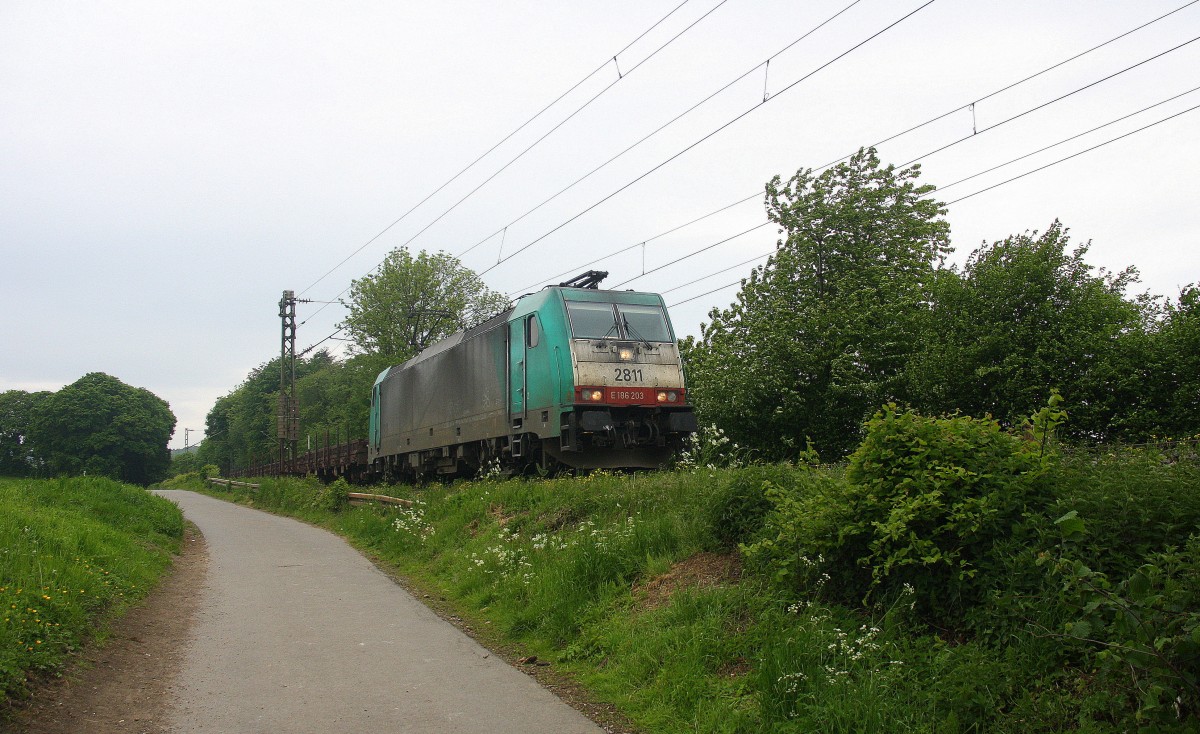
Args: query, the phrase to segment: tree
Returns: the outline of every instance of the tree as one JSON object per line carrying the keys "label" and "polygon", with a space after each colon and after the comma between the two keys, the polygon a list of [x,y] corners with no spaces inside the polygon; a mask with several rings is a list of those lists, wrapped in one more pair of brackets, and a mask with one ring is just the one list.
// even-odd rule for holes
{"label": "tree", "polygon": [[350,312],[341,325],[348,331],[355,350],[360,354],[375,354],[387,357],[391,363],[402,362],[440,339],[508,308],[509,302],[504,295],[487,288],[481,278],[449,254],[442,252],[432,255],[422,251],[415,257],[405,249],[394,249],[378,270],[353,282],[346,306]]}
{"label": "tree", "polygon": [[[297,390],[300,408],[300,435],[299,452],[307,451],[310,436],[314,446],[323,445],[327,431],[331,442],[365,438],[367,433],[370,389],[379,372],[392,363],[374,355],[357,355],[341,362],[323,349],[296,361]],[[280,374],[278,357],[255,367],[234,390],[218,399],[206,417],[206,437],[199,450],[199,463],[219,465],[225,472],[278,459],[278,445],[276,417]]]}
{"label": "tree", "polygon": [[778,175],[766,187],[766,211],[786,235],[767,264],[754,270],[729,309],[712,311],[699,343],[685,343],[692,394],[703,419],[717,422],[738,442],[755,448],[766,457],[782,457],[802,448],[807,437],[824,456],[844,456],[858,441],[861,423],[882,404],[897,397],[904,385],[903,373],[916,342],[936,267],[950,250],[943,205],[928,197],[934,187],[916,185],[919,168],[882,167],[873,149],[863,151],[819,175],[802,169],[784,185]]}
{"label": "tree", "polygon": [[1145,359],[1144,347],[1133,343],[1143,324],[1143,307],[1125,298],[1124,290],[1138,279],[1133,267],[1116,274],[1094,271],[1084,260],[1089,243],[1071,249],[1068,231],[1057,220],[1043,233],[1026,233],[980,247],[968,259],[961,274],[948,270],[937,282],[930,325],[909,373],[914,400],[927,413],[958,410],[975,417],[989,414],[1008,425],[1016,425],[1044,404],[1052,388],[1061,390],[1072,418],[1065,428],[1068,434],[1095,439],[1109,436],[1141,388],[1141,379],[1128,367]]}
{"label": "tree", "polygon": [[20,390],[10,390],[0,394],[0,476],[27,476],[36,472],[38,462],[28,435],[30,425],[42,401],[52,393],[46,392],[28,392]]}
{"label": "tree", "polygon": [[84,473],[101,475],[128,482],[146,485],[165,477],[170,467],[170,458],[167,443],[173,433],[176,420],[167,403],[147,390],[130,386],[107,374],[97,372],[88,374],[41,401],[31,423],[29,436],[49,473],[74,475]]}
{"label": "tree", "polygon": [[1135,343],[1122,351],[1127,354],[1128,374],[1137,387],[1136,397],[1130,401],[1129,415],[1123,417],[1124,438],[1146,440],[1152,437],[1181,439],[1200,435],[1200,283],[1183,287],[1177,302],[1167,301],[1146,330],[1121,341]]}
{"label": "tree", "polygon": [[1177,304],[1169,306],[1168,314],[1159,334],[1166,363],[1169,371],[1161,377],[1169,384],[1169,398],[1164,410],[1163,431],[1174,437],[1200,434],[1200,283],[1183,288]]}
{"label": "tree", "polygon": [[349,334],[353,347],[358,353],[381,355],[390,363],[403,362],[434,342],[467,326],[481,321],[508,307],[509,303],[506,297],[489,289],[474,272],[446,253],[429,254],[422,250],[415,258],[406,250],[398,249],[391,252],[377,271],[353,282],[346,305],[350,312],[341,325]]}

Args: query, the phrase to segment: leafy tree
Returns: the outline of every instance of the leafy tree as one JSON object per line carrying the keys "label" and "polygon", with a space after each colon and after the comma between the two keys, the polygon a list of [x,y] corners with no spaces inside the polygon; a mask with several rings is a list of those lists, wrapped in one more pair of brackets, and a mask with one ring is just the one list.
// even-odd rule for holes
{"label": "leafy tree", "polygon": [[1143,441],[1158,438],[1186,438],[1200,435],[1200,288],[1191,284],[1182,290],[1177,302],[1153,302],[1148,306],[1145,327],[1121,335],[1112,354],[1105,365],[1113,375],[1112,382],[1123,388],[1114,398],[1123,406],[1113,419],[1113,436],[1125,440]]}
{"label": "leafy tree", "polygon": [[376,355],[359,354],[340,362],[327,355],[327,361],[309,371],[296,381],[300,407],[301,441],[306,444],[306,439],[311,438],[314,446],[323,445],[327,436],[331,443],[366,437],[368,425],[371,387],[379,373],[390,364]]}
{"label": "leafy tree", "polygon": [[199,471],[201,464],[196,450],[190,450],[186,452],[172,452],[171,459],[170,474],[174,476]]}
{"label": "leafy tree", "polygon": [[481,321],[507,307],[509,302],[503,295],[490,290],[474,272],[446,253],[429,254],[422,250],[415,258],[407,250],[397,249],[390,253],[378,271],[353,282],[346,305],[350,312],[341,326],[348,331],[353,347],[358,353],[380,355],[393,364],[406,360],[434,342],[468,325]]}
{"label": "leafy tree", "polygon": [[177,422],[167,403],[147,390],[130,386],[107,374],[96,372],[88,374],[41,401],[30,425],[29,435],[48,471],[55,474],[97,474],[128,482],[145,485],[164,478],[170,466],[170,457],[167,445]]}
{"label": "leafy tree", "polygon": [[[376,355],[358,355],[341,362],[322,349],[308,358],[297,358],[296,368],[301,432],[299,451],[307,450],[307,438],[311,436],[314,446],[324,444],[326,430],[332,442],[366,437],[370,389],[378,373],[390,363]],[[218,399],[206,417],[206,438],[199,450],[199,462],[217,465],[226,471],[275,460],[278,453],[276,418],[279,387],[279,359],[275,358],[252,370],[237,388]]]}
{"label": "leafy tree", "polygon": [[10,390],[0,394],[0,476],[25,476],[35,473],[37,466],[37,459],[28,435],[30,424],[40,405],[51,392],[28,392],[20,390]]}
{"label": "leafy tree", "polygon": [[857,442],[862,421],[902,391],[904,372],[918,336],[937,265],[950,250],[943,205],[928,197],[934,187],[917,185],[919,168],[882,167],[873,149],[864,151],[817,176],[811,169],[801,170],[784,185],[777,176],[765,188],[769,219],[779,224],[786,235],[769,261],[744,281],[736,302],[727,309],[712,311],[699,342],[685,342],[692,395],[705,421],[716,421],[739,443],[751,446],[768,458],[797,454],[808,437],[824,456],[845,455]]}
{"label": "leafy tree", "polygon": [[[937,280],[933,307],[920,354],[915,356],[909,372],[913,400],[926,412],[961,411],[972,416],[992,415],[1010,427],[1040,407],[1053,388],[1062,391],[1072,416],[1065,430],[1079,437],[1105,438],[1134,399],[1142,382],[1127,362],[1143,360],[1135,337],[1143,325],[1143,307],[1125,298],[1124,290],[1138,278],[1133,267],[1116,274],[1095,271],[1084,260],[1089,244],[1071,248],[1067,229],[1056,220],[1044,233],[1026,233],[980,247],[968,259],[961,274],[945,270]],[[1128,335],[1125,353],[1118,342]]]}
{"label": "leafy tree", "polygon": [[1160,415],[1159,434],[1177,438],[1200,434],[1200,284],[1194,284],[1183,289],[1176,304],[1168,304],[1166,316],[1155,334],[1154,351],[1163,369],[1155,376],[1162,393],[1158,407]]}

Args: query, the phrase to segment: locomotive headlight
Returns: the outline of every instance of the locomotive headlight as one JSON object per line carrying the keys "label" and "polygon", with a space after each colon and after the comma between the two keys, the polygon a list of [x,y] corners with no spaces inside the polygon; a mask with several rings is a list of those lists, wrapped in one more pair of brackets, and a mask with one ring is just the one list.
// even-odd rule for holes
{"label": "locomotive headlight", "polygon": [[634,352],[632,348],[620,348],[618,354],[620,361],[631,361],[634,356]]}
{"label": "locomotive headlight", "polygon": [[657,401],[661,403],[668,402],[675,403],[678,399],[678,394],[674,391],[659,391],[657,394]]}
{"label": "locomotive headlight", "polygon": [[603,398],[603,394],[602,390],[594,389],[586,389],[582,391],[581,396],[584,401],[600,402]]}

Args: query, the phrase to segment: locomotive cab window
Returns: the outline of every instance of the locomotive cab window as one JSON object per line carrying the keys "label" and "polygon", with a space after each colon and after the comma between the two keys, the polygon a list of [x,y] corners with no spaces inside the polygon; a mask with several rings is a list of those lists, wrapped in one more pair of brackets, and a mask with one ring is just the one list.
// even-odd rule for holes
{"label": "locomotive cab window", "polygon": [[618,304],[617,309],[621,318],[621,324],[625,338],[651,342],[670,342],[671,338],[664,313],[661,307],[653,306],[626,304]]}
{"label": "locomotive cab window", "polygon": [[537,347],[539,342],[539,329],[536,316],[530,315],[525,322],[525,328],[526,346],[529,348]]}
{"label": "locomotive cab window", "polygon": [[616,320],[613,304],[607,303],[579,302],[567,302],[567,310],[570,318],[573,335],[577,338],[590,338],[599,339],[620,337],[620,329]]}

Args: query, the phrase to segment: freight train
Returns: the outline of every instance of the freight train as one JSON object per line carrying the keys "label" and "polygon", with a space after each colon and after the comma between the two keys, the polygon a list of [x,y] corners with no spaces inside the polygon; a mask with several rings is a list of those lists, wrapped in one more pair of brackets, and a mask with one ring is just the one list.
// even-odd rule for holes
{"label": "freight train", "polygon": [[662,297],[654,293],[602,290],[597,286],[607,273],[591,271],[571,280],[519,298],[511,308],[472,328],[451,335],[406,362],[383,371],[372,386],[369,429],[364,448],[362,441],[247,470],[238,474],[311,473],[327,480],[342,475],[354,480],[410,481],[437,476],[473,475],[490,468],[504,474],[595,468],[653,468],[663,465],[697,427],[687,391],[678,345]]}
{"label": "freight train", "polygon": [[507,472],[533,469],[650,468],[661,466],[697,427],[688,399],[679,350],[662,297],[652,293],[601,290],[596,286],[606,273],[589,272],[575,279],[520,298],[512,308],[475,327],[449,336],[406,362],[381,372],[372,389],[367,458],[373,473],[395,478],[473,473],[491,465]]}

